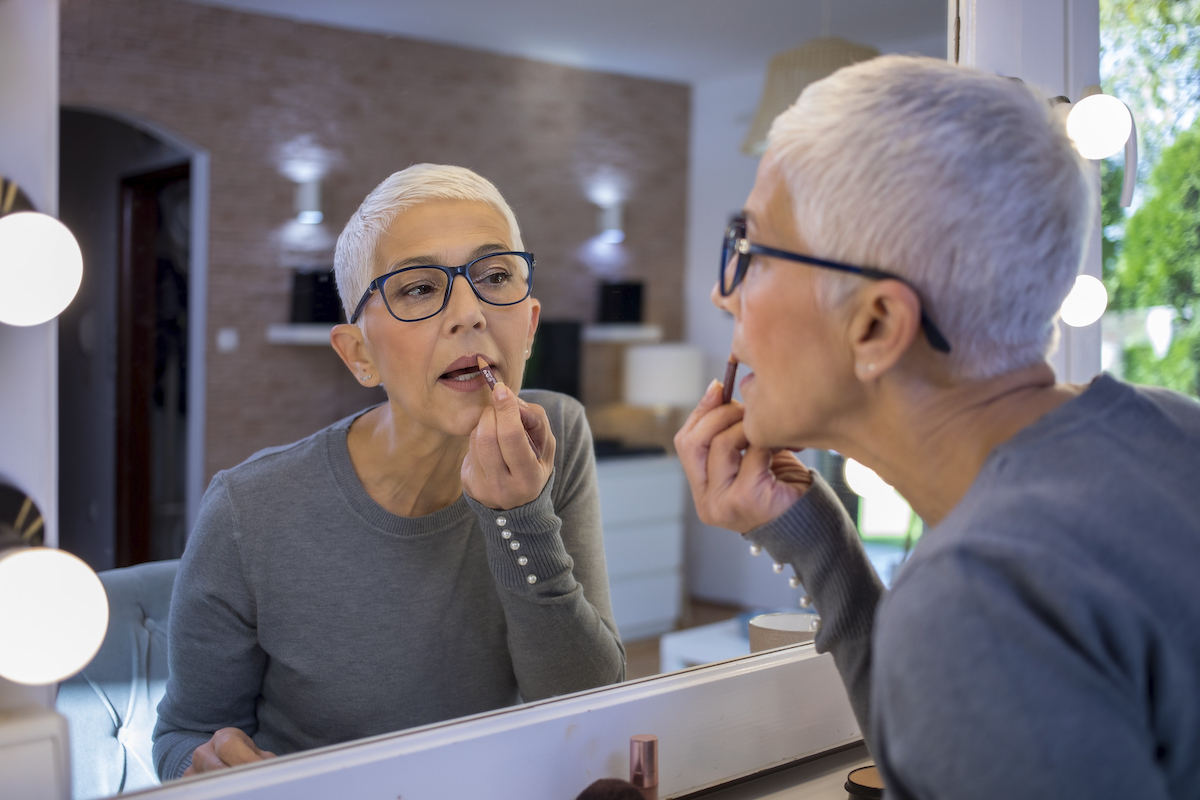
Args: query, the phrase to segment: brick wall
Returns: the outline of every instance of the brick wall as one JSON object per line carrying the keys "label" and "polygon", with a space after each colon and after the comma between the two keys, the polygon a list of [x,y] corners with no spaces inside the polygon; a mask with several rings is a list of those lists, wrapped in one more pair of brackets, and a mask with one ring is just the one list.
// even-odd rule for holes
{"label": "brick wall", "polygon": [[[585,71],[412,40],[352,32],[170,0],[62,0],[61,103],[119,112],[163,126],[206,149],[211,155],[206,466],[209,473],[235,464],[262,447],[293,441],[379,398],[378,393],[360,388],[330,348],[274,346],[264,341],[267,325],[288,321],[293,263],[332,260],[329,251],[302,254],[281,242],[280,233],[292,217],[295,184],[279,169],[281,147],[305,140],[331,153],[334,165],[321,186],[328,233],[333,238],[367,192],[390,172],[416,162],[454,163],[472,168],[495,182],[516,211],[527,247],[539,256],[537,294],[546,319],[592,318],[597,280],[622,278],[646,281],[646,320],[663,326],[669,339],[682,334],[689,94],[686,86]],[[584,195],[584,180],[607,169],[625,177],[631,185],[625,211],[626,241],[619,259],[593,258],[585,245],[596,232],[596,209]],[[217,328],[237,327],[241,346],[233,353],[217,353],[213,339]]]}

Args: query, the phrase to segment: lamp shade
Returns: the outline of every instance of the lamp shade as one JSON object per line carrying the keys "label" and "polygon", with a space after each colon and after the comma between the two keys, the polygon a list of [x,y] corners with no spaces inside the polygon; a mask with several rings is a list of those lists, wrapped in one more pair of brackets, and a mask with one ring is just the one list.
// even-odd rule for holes
{"label": "lamp shade", "polygon": [[630,347],[625,350],[624,393],[626,404],[656,407],[686,407],[694,405],[704,393],[704,353],[698,348],[682,343],[665,343]]}
{"label": "lamp shade", "polygon": [[813,40],[793,49],[778,54],[770,59],[762,96],[753,122],[742,145],[742,150],[746,155],[759,156],[765,151],[767,135],[775,118],[794,103],[806,86],[829,75],[843,67],[878,56],[879,52],[871,47],[852,43],[837,37],[826,37]]}

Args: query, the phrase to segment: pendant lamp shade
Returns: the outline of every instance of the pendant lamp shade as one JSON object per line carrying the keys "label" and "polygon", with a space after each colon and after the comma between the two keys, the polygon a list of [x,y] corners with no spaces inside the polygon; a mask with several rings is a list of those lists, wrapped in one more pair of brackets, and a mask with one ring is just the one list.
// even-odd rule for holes
{"label": "pendant lamp shade", "polygon": [[806,86],[829,75],[843,67],[878,56],[879,52],[873,48],[852,43],[836,37],[826,37],[813,40],[793,49],[778,54],[771,58],[761,99],[754,120],[742,145],[742,152],[752,156],[761,156],[765,150],[767,135],[774,118],[792,105]]}

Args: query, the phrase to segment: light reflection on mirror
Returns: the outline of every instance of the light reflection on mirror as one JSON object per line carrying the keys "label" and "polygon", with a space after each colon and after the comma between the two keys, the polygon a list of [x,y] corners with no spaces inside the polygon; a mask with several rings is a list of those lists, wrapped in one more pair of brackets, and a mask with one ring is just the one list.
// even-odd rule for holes
{"label": "light reflection on mirror", "polygon": [[[525,247],[535,253],[544,332],[526,368],[526,382],[573,392],[584,404],[598,447],[599,496],[613,618],[627,653],[626,679],[748,654],[746,622],[756,612],[796,609],[800,592],[730,533],[697,522],[669,441],[687,409],[636,408],[622,403],[622,352],[629,344],[684,340],[703,351],[707,377],[721,376],[733,322],[708,303],[720,231],[751,188],[756,160],[740,151],[762,95],[768,58],[826,33],[886,51],[946,55],[945,3],[926,0],[873,3],[769,2],[750,13],[732,0],[709,0],[700,14],[685,0],[574,12],[536,1],[499,13],[473,0],[398,14],[387,4],[309,3],[307,23],[254,13],[279,9],[279,3],[229,0],[218,7],[179,1],[156,5],[153,19],[131,13],[125,0],[63,5],[62,218],[76,231],[89,266],[79,298],[60,318],[61,544],[99,570],[180,557],[210,478],[264,448],[291,443],[383,399],[378,389],[365,389],[328,348],[328,328],[340,312],[328,277],[334,240],[366,193],[390,172],[418,162],[462,164],[492,179],[518,215]],[[138,676],[65,685],[62,698],[89,704],[72,730],[73,750],[106,765],[76,780],[78,797],[104,796],[154,782],[148,739],[164,675],[168,589],[156,593],[131,600],[122,646],[140,648]],[[915,531],[907,524],[872,523],[868,550],[885,580]],[[810,452],[805,461],[825,473],[857,519],[882,519],[846,487],[837,455]],[[600,201],[622,204],[623,242],[599,242],[596,209]],[[574,337],[577,368],[564,378],[548,367],[557,350],[547,331]],[[614,289],[613,325],[600,325],[601,287],[640,285],[632,317],[628,290]],[[299,223],[297,186],[317,179],[320,194],[306,193],[305,207],[319,203],[321,223]],[[371,614],[366,593],[347,613]],[[137,236],[139,250],[121,251],[122,237]]]}

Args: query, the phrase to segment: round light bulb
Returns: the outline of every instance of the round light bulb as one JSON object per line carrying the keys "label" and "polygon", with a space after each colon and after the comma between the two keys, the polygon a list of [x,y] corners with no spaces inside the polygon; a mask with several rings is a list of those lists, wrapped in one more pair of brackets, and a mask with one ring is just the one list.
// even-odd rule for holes
{"label": "round light bulb", "polygon": [[846,459],[844,467],[844,475],[846,482],[854,492],[865,499],[880,498],[889,498],[895,494],[895,490],[881,478],[871,469],[852,459]]}
{"label": "round light bulb", "polygon": [[106,635],[108,619],[108,601],[103,585],[88,565],[74,555],[52,548],[11,549],[0,557],[0,623],[0,677],[20,684],[41,685],[59,682],[83,669],[96,654]]}
{"label": "round light bulb", "polygon": [[1085,327],[1099,320],[1106,309],[1108,298],[1106,289],[1101,281],[1091,275],[1078,275],[1071,291],[1061,306],[1060,317],[1065,324],[1074,327]]}
{"label": "round light bulb", "polygon": [[1121,151],[1131,134],[1133,122],[1128,108],[1122,101],[1110,95],[1096,94],[1082,99],[1071,108],[1066,121],[1066,132],[1084,158],[1096,160],[1107,158]]}
{"label": "round light bulb", "polygon": [[64,310],[74,297],[80,285],[82,276],[82,255],[77,242],[66,226],[52,217],[36,212],[19,212],[0,217],[0,287],[0,321],[15,326],[33,326],[52,319]]}

